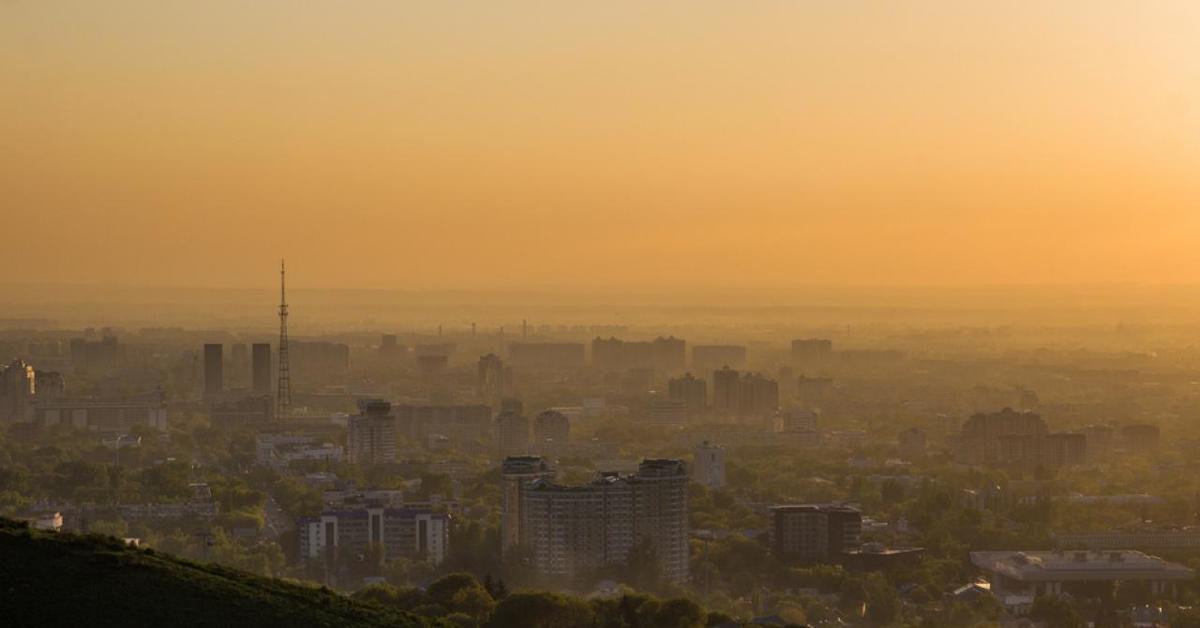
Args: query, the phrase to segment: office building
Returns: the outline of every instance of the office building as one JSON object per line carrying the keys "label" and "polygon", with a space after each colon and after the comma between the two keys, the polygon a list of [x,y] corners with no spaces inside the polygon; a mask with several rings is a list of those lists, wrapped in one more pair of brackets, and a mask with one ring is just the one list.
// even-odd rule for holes
{"label": "office building", "polygon": [[859,548],[862,525],[861,511],[851,507],[835,504],[803,504],[799,505],[779,505],[771,508],[772,521],[771,542],[773,554],[784,560],[805,563],[836,562],[842,553]]}
{"label": "office building", "polygon": [[691,471],[692,481],[712,489],[722,488],[725,484],[725,447],[713,445],[706,440],[694,449],[694,458]]}
{"label": "office building", "polygon": [[501,507],[502,511],[501,528],[501,553],[510,551],[513,547],[527,543],[522,534],[523,491],[526,486],[537,480],[554,481],[555,471],[547,460],[539,456],[510,456],[503,461],[501,469]]}
{"label": "office building", "polygon": [[219,344],[203,344],[204,395],[220,395],[224,389],[223,345]]}
{"label": "office building", "polygon": [[391,413],[391,403],[378,400],[370,400],[359,403],[360,414],[348,418],[347,447],[347,455],[349,463],[366,464],[375,464],[396,462],[396,417]]}
{"label": "office building", "polygon": [[606,567],[627,565],[633,550],[641,543],[647,543],[654,548],[664,578],[674,583],[684,583],[688,577],[688,545],[687,470],[680,460],[644,460],[633,475],[602,473],[594,482],[580,486],[564,486],[540,479],[523,487],[522,533],[532,553],[534,567],[543,577],[571,579]]}
{"label": "office building", "polygon": [[371,546],[382,546],[385,560],[405,558],[427,561],[439,565],[445,558],[449,544],[449,525],[448,515],[413,509],[368,506],[364,507],[324,511],[317,517],[306,517],[298,520],[299,553],[302,558],[317,558],[323,556],[332,548],[344,548],[348,555],[364,555]]}
{"label": "office building", "polygon": [[254,343],[251,348],[252,391],[257,394],[270,394],[272,387],[271,383],[272,379],[271,348],[270,343]]}

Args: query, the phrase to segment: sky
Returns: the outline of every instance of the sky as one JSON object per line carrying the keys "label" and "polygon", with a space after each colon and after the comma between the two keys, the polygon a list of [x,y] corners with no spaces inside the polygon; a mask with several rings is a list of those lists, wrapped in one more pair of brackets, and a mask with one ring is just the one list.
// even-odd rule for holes
{"label": "sky", "polygon": [[811,1],[401,2],[0,0],[0,275],[0,283],[100,283],[253,288],[274,285],[279,257],[287,257],[293,284],[312,288],[501,289],[536,286],[638,290],[779,288],[794,285],[933,285],[1200,282],[1200,3],[1192,1]]}

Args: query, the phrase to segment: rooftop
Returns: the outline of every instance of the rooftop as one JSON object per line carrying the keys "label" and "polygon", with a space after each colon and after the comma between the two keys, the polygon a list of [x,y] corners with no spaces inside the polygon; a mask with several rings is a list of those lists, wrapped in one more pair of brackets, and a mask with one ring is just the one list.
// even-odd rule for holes
{"label": "rooftop", "polygon": [[994,574],[999,574],[1015,580],[1029,582],[1097,581],[1102,580],[1192,580],[1196,573],[1191,569],[1135,550],[1089,551],[1014,551],[987,551],[971,552],[971,561],[976,567]]}

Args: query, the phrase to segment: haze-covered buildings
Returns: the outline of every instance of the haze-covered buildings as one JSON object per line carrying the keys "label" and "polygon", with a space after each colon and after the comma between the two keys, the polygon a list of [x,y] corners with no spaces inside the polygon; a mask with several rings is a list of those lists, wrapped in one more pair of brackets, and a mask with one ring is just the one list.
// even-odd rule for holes
{"label": "haze-covered buildings", "polygon": [[644,460],[633,475],[602,473],[591,484],[566,486],[540,479],[521,487],[521,534],[531,553],[534,568],[543,576],[565,578],[584,576],[604,567],[629,565],[632,553],[640,544],[652,547],[664,578],[675,583],[686,582],[688,575],[688,541],[687,472],[684,464],[677,460]]}

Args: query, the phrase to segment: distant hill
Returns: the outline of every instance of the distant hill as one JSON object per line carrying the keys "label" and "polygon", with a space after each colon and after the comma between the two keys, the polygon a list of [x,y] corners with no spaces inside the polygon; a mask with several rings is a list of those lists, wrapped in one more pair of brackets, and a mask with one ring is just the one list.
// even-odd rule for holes
{"label": "distant hill", "polygon": [[237,626],[274,627],[299,627],[380,626],[413,628],[442,625],[420,617],[355,601],[327,589],[314,588],[213,565],[203,565],[150,551],[126,547],[119,539],[32,531],[25,524],[0,518],[0,626],[210,626],[228,628]]}

